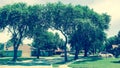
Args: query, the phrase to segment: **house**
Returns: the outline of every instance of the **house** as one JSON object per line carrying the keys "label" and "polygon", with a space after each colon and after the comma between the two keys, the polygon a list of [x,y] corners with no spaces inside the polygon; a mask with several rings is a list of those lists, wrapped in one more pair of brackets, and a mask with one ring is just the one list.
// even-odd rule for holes
{"label": "house", "polygon": [[57,48],[57,51],[56,49],[54,53],[58,55],[59,55],[65,51],[59,48]]}
{"label": "house", "polygon": [[113,50],[114,49],[120,47],[120,44],[116,45],[112,45]]}
{"label": "house", "polygon": [[[30,57],[31,55],[31,46],[27,45],[28,44],[22,44],[24,45],[20,45],[18,49],[19,50],[23,51],[22,52],[22,57]],[[9,51],[13,50],[13,46],[11,46],[7,48],[5,47],[7,46],[4,46],[4,50]]]}

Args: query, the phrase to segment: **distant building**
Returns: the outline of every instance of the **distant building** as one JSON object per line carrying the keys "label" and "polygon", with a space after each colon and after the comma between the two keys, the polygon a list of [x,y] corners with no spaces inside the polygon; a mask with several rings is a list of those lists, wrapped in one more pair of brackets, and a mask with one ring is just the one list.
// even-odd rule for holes
{"label": "distant building", "polygon": [[120,44],[116,45],[112,45],[113,50],[114,49],[120,47]]}
{"label": "distant building", "polygon": [[[30,57],[31,55],[31,46],[27,45],[28,44],[24,44],[19,46],[18,50],[21,50],[22,52],[22,57]],[[13,50],[13,46],[6,48],[6,47],[5,45],[4,50],[8,50],[9,52],[9,50]]]}

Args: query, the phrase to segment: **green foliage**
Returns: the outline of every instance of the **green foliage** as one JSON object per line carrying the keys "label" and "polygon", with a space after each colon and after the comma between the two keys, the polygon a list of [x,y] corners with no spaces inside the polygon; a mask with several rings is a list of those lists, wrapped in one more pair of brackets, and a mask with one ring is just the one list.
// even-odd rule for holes
{"label": "green foliage", "polygon": [[93,10],[86,6],[84,6],[84,7],[79,5],[75,7],[75,10],[79,12],[80,13],[76,14],[76,17],[74,21],[78,24],[74,26],[76,26],[76,27],[74,31],[70,40],[71,46],[78,50],[83,49],[85,50],[85,52],[84,56],[87,56],[87,53],[86,52],[90,51],[90,50],[94,52],[95,51],[97,51],[95,50],[100,48],[98,47],[105,47],[103,46],[102,46],[105,41],[106,37],[106,35],[104,31],[104,30],[108,29],[109,24],[110,20],[110,16],[106,14],[101,14],[101,15],[93,11]]}
{"label": "green foliage", "polygon": [[[120,54],[120,45],[119,47],[120,41],[120,30],[117,35],[114,36],[107,39],[106,44],[106,51],[107,51],[111,53],[116,57],[118,57]],[[119,46],[115,48],[114,48],[111,46],[114,45]]]}
{"label": "green foliage", "polygon": [[[62,45],[64,44],[65,57],[67,61],[67,55],[66,46],[70,37],[71,38],[77,41],[73,41],[75,45],[75,46],[80,47],[81,45],[84,49],[89,50],[89,49],[95,41],[96,40],[100,41],[102,43],[105,38],[105,35],[104,30],[108,29],[110,18],[110,16],[106,14],[99,14],[94,11],[88,7],[87,6],[83,6],[77,5],[74,6],[70,4],[66,5],[60,2],[56,3],[48,3],[45,5],[38,5],[28,6],[24,3],[19,3],[11,5],[7,5],[1,8],[0,11],[0,25],[1,23],[0,28],[5,28],[7,25],[7,27],[10,33],[11,31],[13,42],[13,44],[15,52],[16,52],[19,46],[19,45],[25,37],[33,38],[35,43],[34,42],[33,46],[36,47],[43,49],[52,49],[56,48],[56,46],[54,42],[59,43],[59,42],[63,42],[63,40],[55,41],[54,37],[53,37],[54,35],[45,31],[49,28],[50,28],[59,30],[65,37],[65,43],[56,44],[58,45]],[[71,35],[76,35],[75,39],[71,37]],[[58,39],[56,36],[55,38]],[[80,46],[78,45],[81,44]]]}
{"label": "green foliage", "polygon": [[12,46],[13,46],[13,42],[15,42],[11,39],[9,40],[8,40],[6,44],[6,48],[8,48]]}
{"label": "green foliage", "polygon": [[4,44],[2,43],[0,43],[0,51],[4,49]]}
{"label": "green foliage", "polygon": [[[33,56],[37,56],[38,59],[40,55],[41,56],[48,56],[52,55],[54,50],[58,48],[57,47],[61,46],[63,44],[60,44],[64,42],[62,41],[61,40],[58,34],[56,34],[54,35],[53,33],[39,29],[35,29],[37,30],[33,32],[35,32],[34,36],[33,40],[34,38],[33,44],[32,42],[32,46],[36,48],[32,53]],[[48,51],[47,53],[47,50],[52,50],[52,52]],[[45,51],[40,51],[43,50]]]}
{"label": "green foliage", "polygon": [[53,40],[52,41],[53,35],[53,34],[46,32],[39,31],[41,32],[37,33],[36,34],[37,37],[34,38],[33,46],[37,48],[40,48],[44,50],[44,49],[48,50],[46,49],[51,49],[52,47],[48,45],[52,44]]}
{"label": "green foliage", "polygon": [[112,48],[112,45],[117,45],[117,40],[116,42],[117,38],[118,37],[114,36],[109,38],[108,38],[105,44],[106,45],[105,49],[107,50],[105,51],[111,52]]}
{"label": "green foliage", "polygon": [[116,41],[116,44],[120,44],[120,30],[116,36],[117,37],[115,41]]}
{"label": "green foliage", "polygon": [[[14,51],[1,51],[0,56],[5,57],[13,57],[14,55]],[[21,57],[22,55],[22,51],[19,50],[17,54],[17,57]]]}
{"label": "green foliage", "polygon": [[58,47],[62,47],[63,44],[61,43],[65,42],[61,40],[58,34],[53,35],[55,34],[52,33],[47,31],[44,32],[40,31],[36,33],[38,34],[36,36],[38,37],[34,37],[34,42],[33,40],[32,46],[36,48],[40,48],[41,50],[45,50],[56,49]]}
{"label": "green foliage", "polygon": [[[52,56],[53,55],[53,51],[51,50],[52,51],[41,50],[39,56]],[[37,56],[37,52],[35,51],[31,51],[31,56]]]}
{"label": "green foliage", "polygon": [[20,44],[25,37],[26,37],[27,33],[29,30],[28,26],[30,26],[28,24],[30,20],[29,19],[29,15],[28,6],[24,3],[14,3],[16,4],[8,5],[7,5],[1,8],[0,17],[1,21],[0,19],[0,22],[3,22],[3,26],[7,28],[12,35],[11,39],[12,39],[13,42],[14,52],[13,60],[16,61],[17,57],[17,51]]}
{"label": "green foliage", "polygon": [[120,46],[117,48],[115,48],[111,50],[111,52],[117,59],[119,57],[120,53]]}

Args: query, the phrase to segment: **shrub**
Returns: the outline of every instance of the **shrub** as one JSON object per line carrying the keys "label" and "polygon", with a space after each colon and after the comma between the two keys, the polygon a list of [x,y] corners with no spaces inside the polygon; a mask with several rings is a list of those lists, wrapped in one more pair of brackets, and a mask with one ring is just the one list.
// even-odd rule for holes
{"label": "shrub", "polygon": [[0,49],[0,57],[3,57],[3,53],[4,54],[2,49],[1,51]]}
{"label": "shrub", "polygon": [[114,56],[117,58],[120,54],[120,47],[116,48],[115,47],[112,51]]}
{"label": "shrub", "polygon": [[0,50],[3,50],[4,48],[4,44],[0,43]]}
{"label": "shrub", "polygon": [[[53,55],[53,51],[40,51],[39,57],[40,56],[52,56]],[[37,52],[35,51],[31,51],[31,56],[37,56]]]}
{"label": "shrub", "polygon": [[[12,51],[8,50],[10,51],[2,51],[1,53],[2,57],[13,57],[14,55],[14,51],[10,50]],[[22,55],[22,51],[20,49],[17,54],[18,57],[21,57]]]}

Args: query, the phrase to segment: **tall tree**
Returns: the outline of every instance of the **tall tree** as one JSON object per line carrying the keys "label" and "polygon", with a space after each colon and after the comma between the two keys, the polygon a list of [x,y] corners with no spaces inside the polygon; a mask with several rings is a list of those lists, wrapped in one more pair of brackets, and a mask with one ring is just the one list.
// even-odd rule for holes
{"label": "tall tree", "polygon": [[[70,34],[72,30],[73,20],[74,19],[73,16],[74,12],[73,14],[73,6],[69,4],[70,5],[65,5],[60,2],[59,2],[55,4],[47,4],[49,11],[48,12],[52,11],[51,12],[52,16],[51,17],[51,22],[52,20],[51,26],[52,24],[51,28],[53,28],[57,30],[62,31],[60,32],[64,35],[65,39],[64,49],[65,57],[64,58],[66,63],[67,59],[68,61],[67,54],[66,46],[68,42],[68,37]],[[50,8],[51,7],[53,8]]]}
{"label": "tall tree", "polygon": [[4,6],[1,10],[1,14],[0,14],[2,17],[1,16],[1,21],[0,22],[4,22],[7,26],[6,27],[8,30],[12,35],[11,39],[13,40],[13,44],[14,52],[13,61],[16,61],[17,59],[17,52],[20,45],[20,44],[25,37],[27,36],[27,32],[29,31],[29,23],[30,25],[29,21],[30,21],[29,17],[29,13],[28,6],[26,4],[22,3],[16,3],[18,4],[8,5]]}
{"label": "tall tree", "polygon": [[46,40],[45,37],[48,33],[46,32],[49,27],[49,21],[50,23],[49,18],[50,18],[48,13],[50,13],[46,11],[49,9],[45,9],[47,8],[43,5],[36,5],[32,6],[29,6],[29,12],[30,10],[29,14],[30,12],[29,20],[30,18],[29,23],[30,21],[29,28],[32,30],[27,33],[28,37],[35,39],[34,40],[33,46],[36,47],[37,47],[37,51],[38,53],[37,58],[39,58],[39,53],[41,48],[42,50],[45,44],[44,42],[47,42],[47,38]]}
{"label": "tall tree", "polygon": [[36,48],[37,52],[36,50],[37,54],[37,58],[39,59],[40,50],[48,50],[53,48],[52,43],[53,45],[53,34],[51,33],[49,33],[45,31],[43,33],[42,29],[40,32],[40,29],[37,33],[36,37],[34,37],[33,45],[32,46]]}
{"label": "tall tree", "polygon": [[106,38],[106,34],[105,34],[104,30],[108,29],[109,24],[110,20],[110,16],[106,14],[101,14],[101,15],[95,12],[91,9],[88,8],[90,7],[85,6],[81,7],[83,6],[78,5],[76,7],[75,5],[76,14],[76,18],[75,22],[79,23],[78,24],[77,26],[76,24],[76,28],[74,34],[73,32],[73,37],[70,38],[72,38],[71,41],[72,47],[75,47],[76,51],[75,55],[75,59],[79,58],[78,57],[78,53],[80,48],[82,47],[84,50],[84,56],[86,57],[89,50],[92,46],[94,42],[94,45],[97,46],[99,45],[95,45],[96,42],[99,41],[102,43],[104,42]]}
{"label": "tall tree", "polygon": [[[39,59],[40,50],[53,50],[58,49],[56,48],[61,46],[61,39],[60,39],[58,34],[53,35],[55,34],[52,33],[47,31],[42,32],[44,31],[40,30],[37,32],[37,34],[35,38],[34,36],[33,47],[35,47],[37,51],[37,58]],[[57,39],[57,40],[56,41],[56,39]]]}

